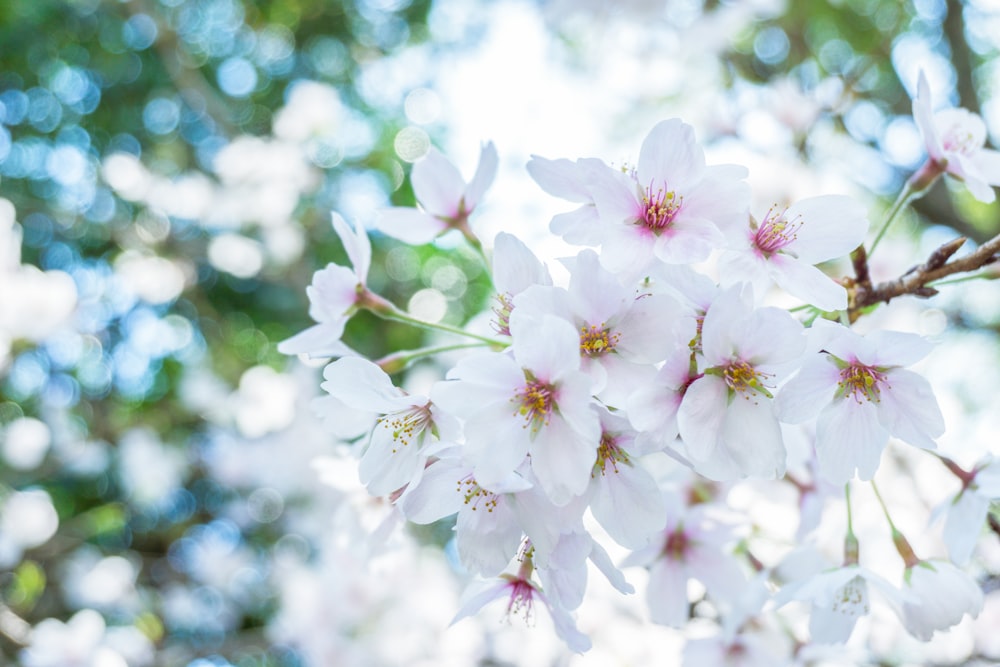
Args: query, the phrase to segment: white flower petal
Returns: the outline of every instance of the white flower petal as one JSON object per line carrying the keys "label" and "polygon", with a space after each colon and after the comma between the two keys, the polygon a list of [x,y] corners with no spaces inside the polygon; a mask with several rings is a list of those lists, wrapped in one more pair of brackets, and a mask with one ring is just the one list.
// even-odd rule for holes
{"label": "white flower petal", "polygon": [[887,373],[888,387],[882,390],[879,417],[882,423],[892,435],[899,438],[912,445],[929,449],[937,448],[934,438],[941,436],[945,429],[944,420],[930,384],[922,376],[905,369],[894,369]]}
{"label": "white flower petal", "polygon": [[879,422],[877,407],[869,401],[859,401],[850,396],[837,399],[821,412],[817,424],[817,437],[816,450],[820,475],[834,484],[843,485],[854,476],[855,467],[861,480],[871,480],[878,466],[881,454],[888,440],[888,434]]}
{"label": "white flower petal", "polygon": [[439,216],[445,218],[454,218],[458,212],[458,205],[464,193],[466,185],[456,167],[433,146],[424,157],[415,163],[411,175],[411,183],[417,199],[425,210],[433,216]]}
{"label": "white flower petal", "polygon": [[478,205],[483,195],[495,178],[498,165],[498,157],[496,149],[492,141],[482,147],[480,156],[476,171],[472,179],[464,190],[464,202],[466,213],[472,212]]}
{"label": "white flower petal", "polygon": [[375,218],[374,227],[386,235],[412,245],[423,245],[431,242],[440,234],[446,230],[448,224],[426,212],[414,208],[404,207],[392,207],[379,211]]}

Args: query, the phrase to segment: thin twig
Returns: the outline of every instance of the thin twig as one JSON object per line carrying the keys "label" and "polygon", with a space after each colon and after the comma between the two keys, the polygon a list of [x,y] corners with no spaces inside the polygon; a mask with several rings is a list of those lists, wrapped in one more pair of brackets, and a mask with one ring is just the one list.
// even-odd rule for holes
{"label": "thin twig", "polygon": [[[928,284],[954,274],[971,272],[997,261],[1000,250],[1000,235],[997,235],[969,254],[954,260],[948,261],[967,240],[962,236],[937,248],[922,265],[915,266],[896,279],[879,283],[873,286],[860,281],[851,281],[850,288],[852,292],[848,314],[851,322],[856,321],[864,308],[882,302],[887,303],[898,296],[911,295],[925,298],[936,295],[938,291]],[[858,267],[855,261],[856,273]]]}

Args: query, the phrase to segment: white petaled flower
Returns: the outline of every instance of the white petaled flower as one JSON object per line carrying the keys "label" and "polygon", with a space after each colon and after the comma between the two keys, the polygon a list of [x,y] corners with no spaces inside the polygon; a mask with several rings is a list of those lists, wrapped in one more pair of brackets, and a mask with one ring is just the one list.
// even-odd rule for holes
{"label": "white petaled flower", "polygon": [[388,495],[407,485],[423,468],[426,459],[425,444],[433,438],[453,440],[460,434],[458,424],[451,415],[444,414],[424,396],[408,394],[393,385],[388,375],[372,362],[356,357],[344,357],[328,365],[324,371],[325,382],[320,386],[331,395],[353,409],[380,415],[373,428],[367,448],[361,459],[359,471],[361,481],[373,495]]}
{"label": "white petaled flower", "polygon": [[515,297],[533,285],[552,286],[552,280],[547,268],[522,241],[510,234],[502,232],[495,237],[493,260],[493,281],[496,294],[497,305],[493,309],[496,320],[493,325],[497,333],[510,336],[510,316],[514,306],[513,301]]}
{"label": "white petaled flower", "polygon": [[947,500],[935,510],[935,514],[941,511],[946,512],[943,536],[951,561],[962,566],[970,559],[985,523],[991,502],[1000,497],[1000,460],[990,458],[976,466],[963,482],[963,488],[953,497]]}
{"label": "white petaled flower", "polygon": [[820,474],[833,483],[843,484],[853,477],[855,469],[862,480],[870,480],[878,467],[882,451],[891,435],[918,447],[932,449],[936,447],[934,439],[944,432],[944,421],[930,385],[925,378],[904,368],[927,355],[933,345],[917,335],[879,330],[864,337],[839,324],[818,322],[813,326],[814,345],[819,351],[803,363],[797,375],[784,386],[777,400],[778,414],[783,422],[801,423],[818,416],[816,432],[816,451]]}
{"label": "white petaled flower", "polygon": [[746,175],[746,168],[731,166],[706,167],[704,153],[695,141],[693,129],[676,118],[658,123],[644,140],[635,170],[626,172],[606,166],[594,167],[589,175],[589,188],[601,220],[601,262],[612,272],[640,275],[654,259],[671,264],[686,264],[705,260],[723,241],[721,229],[741,220],[749,203],[749,186],[742,180]]}
{"label": "white petaled flower", "polygon": [[904,595],[888,581],[866,568],[853,564],[819,573],[806,580],[789,584],[782,588],[775,601],[780,606],[792,600],[809,601],[812,605],[809,628],[812,641],[819,643],[846,643],[859,619],[869,613],[871,602],[869,584],[875,587],[895,609],[903,603]]}
{"label": "white petaled flower", "polygon": [[567,159],[552,160],[533,155],[527,165],[528,172],[538,185],[547,193],[568,201],[582,204],[578,209],[554,216],[549,224],[552,233],[562,237],[569,243],[580,245],[599,245],[601,241],[600,219],[592,196],[587,184],[589,173],[607,167],[601,160],[594,158],[583,158],[574,162]]}
{"label": "white petaled flower", "polygon": [[572,324],[578,330],[581,368],[593,378],[592,392],[607,405],[622,407],[635,386],[648,380],[654,373],[653,364],[661,361],[694,333],[685,325],[691,323],[681,317],[681,306],[676,300],[665,294],[638,293],[620,283],[616,277],[601,266],[598,255],[591,250],[585,250],[576,257],[565,262],[571,272],[569,288],[547,287],[531,287],[514,300],[517,307],[539,318],[546,313],[558,316]]}
{"label": "white petaled flower", "polygon": [[452,621],[452,624],[477,613],[488,604],[497,600],[506,600],[506,617],[509,621],[511,615],[523,615],[526,623],[530,624],[534,623],[535,601],[540,601],[550,614],[556,632],[571,650],[582,653],[590,649],[592,644],[589,638],[578,630],[570,613],[556,602],[548,598],[539,585],[530,580],[530,557],[525,557],[518,574],[505,574],[495,579],[475,582],[465,591],[460,609]]}
{"label": "white petaled flower", "polygon": [[864,207],[850,196],[829,195],[802,200],[784,209],[773,207],[759,223],[751,217],[750,227],[741,231],[739,240],[720,259],[720,270],[725,285],[747,280],[752,283],[758,296],[762,296],[773,281],[793,296],[826,311],[841,310],[847,308],[847,296],[845,288],[818,269],[815,264],[845,256],[863,242],[869,226]]}
{"label": "white petaled flower", "polygon": [[775,415],[771,391],[782,380],[787,364],[798,358],[805,344],[801,325],[785,311],[774,308],[753,309],[751,292],[736,285],[723,292],[710,307],[705,317],[701,333],[703,360],[703,373],[687,387],[678,411],[678,427],[686,452],[696,471],[710,478],[720,480],[751,476],[773,478],[782,475],[787,461],[779,422]]}
{"label": "white petaled flower", "polygon": [[990,203],[996,199],[992,186],[1000,185],[1000,152],[984,147],[987,133],[985,124],[980,116],[964,108],[948,108],[934,112],[928,83],[922,71],[918,80],[917,96],[913,99],[913,116],[923,138],[928,155],[928,161],[909,181],[919,190],[926,188],[942,173],[947,173],[964,182],[972,195],[981,202]]}
{"label": "white petaled flower", "polygon": [[602,429],[601,439],[591,476],[590,489],[590,507],[595,518],[616,542],[631,549],[646,546],[651,536],[662,530],[666,521],[666,508],[661,501],[662,495],[657,483],[638,458],[639,452],[636,448],[636,435],[626,419],[602,408],[599,412]]}
{"label": "white petaled flower", "polygon": [[435,148],[431,148],[427,155],[415,163],[411,175],[411,182],[415,196],[421,208],[393,207],[381,211],[375,220],[375,227],[387,235],[412,245],[422,245],[430,242],[449,229],[459,229],[468,234],[468,220],[495,177],[498,164],[498,157],[494,144],[490,142],[482,147],[478,165],[472,180],[466,183],[456,167]]}
{"label": "white petaled flower", "polygon": [[947,561],[932,560],[922,561],[907,569],[904,577],[905,585],[903,589],[909,595],[896,610],[908,633],[924,641],[930,640],[936,630],[944,630],[960,622],[965,614],[976,617],[982,609],[984,599],[982,589],[971,576]]}
{"label": "white petaled flower", "polygon": [[667,511],[666,526],[659,539],[654,539],[645,547],[634,552],[623,561],[622,567],[644,565],[650,570],[646,599],[652,622],[680,628],[689,620],[689,603],[687,595],[687,583],[690,578],[700,581],[714,600],[728,604],[734,603],[745,590],[746,580],[736,560],[724,546],[734,538],[728,528],[708,519],[708,510],[704,505],[685,509],[673,494],[665,494],[660,496]]}
{"label": "white petaled flower", "polygon": [[278,344],[278,350],[284,354],[307,354],[311,357],[330,357],[353,353],[341,340],[346,322],[357,307],[366,291],[367,278],[371,262],[371,244],[364,227],[359,223],[353,230],[339,214],[332,212],[332,223],[341,240],[353,268],[349,268],[332,263],[315,273],[311,285],[305,289],[310,302],[310,315],[317,324]]}
{"label": "white petaled flower", "polygon": [[591,379],[580,370],[579,335],[568,322],[551,315],[535,318],[515,309],[511,317],[512,355],[503,353],[474,355],[463,360],[449,373],[449,380],[437,383],[432,390],[432,402],[463,419],[467,453],[477,479],[486,486],[499,482],[520,466],[530,452],[530,466],[551,501],[561,506],[583,493],[588,484],[600,437],[598,417],[591,409]]}

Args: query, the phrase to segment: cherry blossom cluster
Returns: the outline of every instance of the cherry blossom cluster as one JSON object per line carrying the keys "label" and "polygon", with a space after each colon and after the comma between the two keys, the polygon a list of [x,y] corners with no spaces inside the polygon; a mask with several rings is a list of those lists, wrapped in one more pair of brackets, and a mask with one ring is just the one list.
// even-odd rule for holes
{"label": "cherry blossom cluster", "polygon": [[[824,499],[846,488],[849,514],[851,480],[872,481],[890,438],[930,451],[946,426],[929,382],[910,367],[931,353],[931,343],[914,334],[879,329],[864,336],[853,329],[853,281],[830,277],[820,265],[863,251],[870,227],[865,206],[848,196],[828,194],[754,212],[743,166],[709,165],[691,127],[674,118],[657,124],[645,138],[635,165],[612,166],[599,159],[531,159],[526,168],[542,190],[578,207],[551,219],[550,230],[581,251],[560,261],[566,279],[557,285],[548,267],[516,236],[503,232],[484,244],[469,223],[495,176],[499,156],[487,143],[471,181],[435,149],[413,166],[411,182],[420,207],[384,209],[374,223],[378,232],[410,244],[425,244],[456,230],[486,256],[495,292],[490,311],[461,328],[417,319],[368,288],[372,252],[366,228],[332,216],[352,266],[330,265],[316,273],[308,292],[315,325],[280,345],[283,352],[334,359],[324,370],[322,410],[345,407],[370,421],[358,445],[360,479],[372,495],[386,497],[406,520],[423,525],[454,516],[454,542],[462,567],[475,576],[456,621],[501,598],[508,613],[530,617],[541,602],[568,648],[582,652],[591,646],[573,618],[587,588],[588,560],[623,594],[634,590],[619,567],[647,567],[649,614],[654,622],[681,628],[691,617],[688,580],[699,581],[722,622],[718,639],[691,641],[686,656],[701,665],[737,649],[762,661],[777,650],[750,621],[762,611],[798,600],[812,605],[810,635],[813,643],[845,642],[870,607],[869,588],[877,589],[911,634],[925,640],[982,607],[982,589],[959,565],[968,560],[991,499],[1000,496],[1000,465],[987,460],[970,472],[955,467],[964,489],[946,511],[949,558],[920,559],[889,517],[889,533],[906,566],[898,586],[859,564],[859,544],[848,519],[843,563],[800,579],[786,577],[745,549],[746,526],[726,506],[727,488],[742,478],[791,481],[801,491],[801,537],[809,535]],[[927,143],[928,161],[907,184],[906,199],[917,195],[945,172],[965,182],[975,197],[988,200],[1000,178],[1000,155],[984,147],[982,120],[960,109],[933,113],[923,78],[913,113]],[[392,351],[377,361],[365,359],[341,341],[346,321],[362,308],[379,316],[436,330],[442,338],[424,350]],[[392,379],[411,362],[436,357],[442,376],[422,393],[403,391]],[[793,460],[810,478],[787,475]],[[630,551],[617,565],[608,552]]]}

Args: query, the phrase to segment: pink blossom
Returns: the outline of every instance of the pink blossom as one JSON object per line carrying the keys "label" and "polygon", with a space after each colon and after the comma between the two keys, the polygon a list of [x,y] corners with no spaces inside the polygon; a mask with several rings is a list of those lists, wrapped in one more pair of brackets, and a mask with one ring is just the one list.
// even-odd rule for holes
{"label": "pink blossom", "polygon": [[495,177],[498,164],[498,157],[494,144],[490,142],[482,147],[479,162],[472,180],[466,184],[456,166],[433,147],[424,158],[415,163],[410,177],[416,199],[422,208],[394,207],[381,211],[375,222],[375,227],[387,235],[413,245],[420,245],[428,243],[447,230],[454,228],[468,232],[468,218],[473,213],[486,189],[490,186]]}

